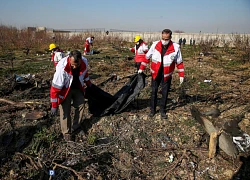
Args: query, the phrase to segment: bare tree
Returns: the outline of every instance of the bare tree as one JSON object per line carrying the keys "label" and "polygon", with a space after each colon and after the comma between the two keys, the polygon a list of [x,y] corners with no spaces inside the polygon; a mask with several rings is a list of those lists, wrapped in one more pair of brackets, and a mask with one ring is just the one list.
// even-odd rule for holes
{"label": "bare tree", "polygon": [[28,55],[30,51],[31,48],[34,47],[35,42],[34,39],[35,41],[35,36],[33,31],[30,31],[26,29],[22,29],[19,34],[19,47],[20,47],[24,50],[25,50],[26,55]]}

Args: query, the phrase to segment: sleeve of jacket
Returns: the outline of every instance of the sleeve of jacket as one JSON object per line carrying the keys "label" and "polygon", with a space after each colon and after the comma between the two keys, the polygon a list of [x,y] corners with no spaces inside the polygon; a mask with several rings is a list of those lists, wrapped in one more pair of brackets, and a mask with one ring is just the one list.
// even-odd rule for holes
{"label": "sleeve of jacket", "polygon": [[59,62],[64,56],[65,55],[61,52],[56,52],[55,55],[54,60],[55,62]]}
{"label": "sleeve of jacket", "polygon": [[90,40],[88,40],[90,45],[93,45],[93,42],[91,38],[88,39]]}
{"label": "sleeve of jacket", "polygon": [[52,51],[51,56],[51,61],[53,62],[54,61],[54,57],[55,55]]}
{"label": "sleeve of jacket", "polygon": [[148,45],[145,43],[144,42],[142,47],[143,49],[144,54],[145,53],[147,53],[149,49],[148,50]]}
{"label": "sleeve of jacket", "polygon": [[[146,58],[142,61],[144,62],[141,62],[140,68],[141,70],[145,70],[150,61],[150,60]],[[146,56],[147,51],[148,53],[148,46],[145,42],[144,44],[143,42],[142,49],[145,54],[145,58]]]}
{"label": "sleeve of jacket", "polygon": [[147,66],[148,63],[149,65],[149,60],[146,62],[141,62],[140,68],[138,69],[145,70]]}
{"label": "sleeve of jacket", "polygon": [[91,83],[88,73],[87,71],[84,77],[84,82],[85,82],[88,87]]}
{"label": "sleeve of jacket", "polygon": [[153,44],[150,48],[146,54],[146,59],[150,59],[152,56],[154,52],[154,49],[156,45],[156,43],[153,43]]}
{"label": "sleeve of jacket", "polygon": [[176,60],[176,66],[178,70],[179,77],[184,77],[184,63],[183,62],[181,52],[179,47]]}
{"label": "sleeve of jacket", "polygon": [[86,59],[83,55],[82,57],[82,61],[83,60],[87,68],[88,68],[88,62],[87,57]]}
{"label": "sleeve of jacket", "polygon": [[61,70],[57,68],[57,69],[54,75],[52,82],[52,84],[50,92],[51,103],[53,108],[57,108],[59,106],[58,101],[59,94],[62,89],[64,85],[64,74],[63,76],[64,71]]}
{"label": "sleeve of jacket", "polygon": [[130,51],[134,53],[135,53],[135,48],[131,48]]}
{"label": "sleeve of jacket", "polygon": [[87,71],[84,77],[84,81],[88,87],[91,83],[88,73],[88,62],[87,58],[86,58],[82,56],[82,59],[86,66],[86,71]]}

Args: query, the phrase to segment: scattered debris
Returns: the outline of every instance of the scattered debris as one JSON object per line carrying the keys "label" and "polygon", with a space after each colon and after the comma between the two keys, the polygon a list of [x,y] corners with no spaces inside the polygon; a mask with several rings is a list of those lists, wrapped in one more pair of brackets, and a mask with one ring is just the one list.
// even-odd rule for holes
{"label": "scattered debris", "polygon": [[22,114],[22,117],[27,120],[38,120],[43,118],[48,114],[45,112],[37,111],[33,111],[31,112],[27,112]]}
{"label": "scattered debris", "polygon": [[250,136],[248,134],[244,133],[243,134],[242,136],[234,137],[233,138],[233,142],[237,145],[240,150],[240,151],[244,152],[248,152],[249,151],[250,143]]}
{"label": "scattered debris", "polygon": [[[222,131],[219,136],[219,141],[218,139],[219,145],[219,146],[224,152],[230,156],[234,157],[234,158],[238,155],[238,151],[233,141],[232,135],[229,134],[223,131]],[[211,133],[218,132],[219,132],[222,127],[215,127],[212,122],[207,119],[204,117],[202,115],[196,107],[192,106],[191,109],[191,113],[194,119],[200,123],[205,129],[205,130],[211,137]]]}
{"label": "scattered debris", "polygon": [[211,83],[213,81],[211,80],[204,80],[205,83]]}

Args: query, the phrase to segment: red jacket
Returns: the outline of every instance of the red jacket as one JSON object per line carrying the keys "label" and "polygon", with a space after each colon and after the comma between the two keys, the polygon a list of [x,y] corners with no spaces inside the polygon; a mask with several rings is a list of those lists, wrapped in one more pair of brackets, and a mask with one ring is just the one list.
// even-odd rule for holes
{"label": "red jacket", "polygon": [[148,58],[147,60],[146,58],[146,54],[148,51],[148,45],[144,42],[142,42],[139,47],[140,48],[136,49],[136,44],[134,48],[131,48],[131,52],[134,52],[135,54],[135,59],[134,57],[135,62],[139,62],[137,63],[141,62],[141,64],[140,69],[144,70],[149,62]]}
{"label": "red jacket", "polygon": [[[51,100],[52,108],[57,108],[64,100],[66,98],[71,86],[72,80],[73,82],[73,77],[70,63],[70,59],[68,55],[66,58],[61,59],[56,67],[56,71],[53,78],[52,83],[50,94]],[[79,79],[81,84],[80,89],[80,90],[84,92],[85,90],[84,86],[84,82],[88,85],[91,83],[88,75],[87,66],[87,59],[83,57],[82,56],[82,61],[80,67]]]}
{"label": "red jacket", "polygon": [[93,43],[93,41],[91,37],[87,37],[89,38],[86,38],[85,42],[85,46],[86,44],[87,46]]}
{"label": "red jacket", "polygon": [[[184,65],[182,59],[180,48],[180,47],[178,44],[171,41],[169,42],[169,46],[163,58],[163,61],[164,81],[166,81],[170,78],[174,71],[176,65],[180,77],[184,77]],[[152,58],[151,66],[150,68],[153,80],[154,79],[156,78],[161,65],[161,58],[162,46],[162,42],[160,41],[155,41],[146,55],[147,60],[148,59]]]}

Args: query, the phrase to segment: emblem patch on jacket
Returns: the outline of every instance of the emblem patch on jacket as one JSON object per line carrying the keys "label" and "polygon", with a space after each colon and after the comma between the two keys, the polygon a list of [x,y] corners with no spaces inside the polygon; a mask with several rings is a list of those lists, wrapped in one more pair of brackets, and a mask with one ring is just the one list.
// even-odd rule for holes
{"label": "emblem patch on jacket", "polygon": [[175,58],[175,55],[173,55],[169,58],[172,60],[176,59]]}

